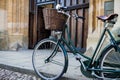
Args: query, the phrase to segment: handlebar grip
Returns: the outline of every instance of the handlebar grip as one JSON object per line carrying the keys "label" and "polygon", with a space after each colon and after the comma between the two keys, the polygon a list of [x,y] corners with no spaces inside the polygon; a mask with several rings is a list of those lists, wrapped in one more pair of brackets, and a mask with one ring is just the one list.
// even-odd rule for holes
{"label": "handlebar grip", "polygon": [[60,7],[59,10],[61,10],[66,11],[67,9],[67,7]]}

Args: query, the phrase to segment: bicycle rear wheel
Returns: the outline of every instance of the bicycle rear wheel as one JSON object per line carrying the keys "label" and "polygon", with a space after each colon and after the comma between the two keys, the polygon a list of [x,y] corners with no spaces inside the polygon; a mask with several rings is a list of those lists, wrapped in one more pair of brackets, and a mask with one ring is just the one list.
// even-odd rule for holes
{"label": "bicycle rear wheel", "polygon": [[[120,53],[118,52],[116,52],[115,48],[112,46],[111,46],[105,50],[102,54],[100,60],[100,68],[104,70],[104,69],[108,70],[112,70],[111,71],[101,72],[101,76],[105,78],[109,78],[108,79],[110,78],[112,80],[112,79],[116,80],[120,79]],[[120,43],[119,44],[120,46]]]}
{"label": "bicycle rear wheel", "polygon": [[65,50],[63,48],[59,43],[57,46],[57,42],[54,41],[50,39],[45,39],[41,41],[40,41],[36,46],[33,53],[32,57],[32,61],[33,67],[35,71],[38,75],[40,77],[45,80],[56,80],[62,76],[64,72],[67,68],[68,64],[68,57]]}

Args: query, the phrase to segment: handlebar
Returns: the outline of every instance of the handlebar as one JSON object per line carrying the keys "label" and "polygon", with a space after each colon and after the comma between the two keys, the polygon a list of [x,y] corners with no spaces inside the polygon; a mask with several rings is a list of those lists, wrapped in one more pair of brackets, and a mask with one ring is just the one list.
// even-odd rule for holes
{"label": "handlebar", "polygon": [[71,13],[71,15],[77,19],[83,19],[84,21],[85,17],[81,16],[78,16],[78,14],[72,13]]}
{"label": "handlebar", "polygon": [[60,10],[66,11],[68,7],[60,7]]}
{"label": "handlebar", "polygon": [[[68,8],[69,7],[64,7],[59,4],[56,6],[56,8],[59,12],[60,11],[66,12]],[[81,16],[78,16],[78,14],[72,13],[68,15],[72,15],[72,17],[75,17],[77,19],[83,19],[84,21],[85,17]]]}
{"label": "handlebar", "polygon": [[60,10],[64,11],[68,8],[66,7],[64,7],[59,4],[57,4],[56,7],[57,10],[62,11]]}

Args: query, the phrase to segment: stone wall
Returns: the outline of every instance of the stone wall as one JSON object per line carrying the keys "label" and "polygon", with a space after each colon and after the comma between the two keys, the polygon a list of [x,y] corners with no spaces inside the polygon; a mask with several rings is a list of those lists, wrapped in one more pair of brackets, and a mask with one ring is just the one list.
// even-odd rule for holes
{"label": "stone wall", "polygon": [[[87,44],[87,48],[91,47],[91,45],[94,49],[96,47],[98,40],[101,34],[104,27],[103,28],[104,24],[104,23],[96,18],[98,16],[104,15],[105,12],[104,11],[105,1],[113,1],[111,0],[90,0],[89,15],[89,26],[88,35]],[[118,13],[119,16],[117,22],[112,29],[113,34],[118,41],[120,38],[116,35],[119,33],[120,35],[120,22],[119,24],[120,20],[120,5],[119,7],[120,0],[114,0],[114,13]]]}
{"label": "stone wall", "polygon": [[119,15],[117,21],[117,22],[112,30],[113,33],[116,38],[116,40],[120,40],[120,37],[118,37],[118,34],[120,34],[120,4],[119,6],[120,0],[114,0],[114,13],[117,13]]}
{"label": "stone wall", "polygon": [[93,48],[97,47],[95,45],[97,44],[99,37],[101,33],[101,31],[103,28],[103,23],[101,21],[97,20],[97,16],[104,15],[104,1],[106,0],[90,0],[89,15],[89,21],[88,32],[87,47],[88,48],[92,46]]}
{"label": "stone wall", "polygon": [[23,49],[27,49],[28,45],[28,26],[29,10],[29,0],[0,0],[0,24],[1,22],[0,27],[0,42],[1,40],[0,46],[0,50],[16,50],[20,48]]}

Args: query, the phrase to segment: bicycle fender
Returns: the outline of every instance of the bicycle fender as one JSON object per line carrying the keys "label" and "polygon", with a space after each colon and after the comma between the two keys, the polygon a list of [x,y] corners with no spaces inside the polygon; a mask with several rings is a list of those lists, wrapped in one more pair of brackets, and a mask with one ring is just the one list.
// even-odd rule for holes
{"label": "bicycle fender", "polygon": [[[109,47],[114,47],[116,51],[117,49],[117,47],[116,47],[112,44],[111,43],[107,45],[101,52],[102,53],[106,51],[106,49],[111,48]],[[118,44],[120,43],[120,40],[116,41],[117,45]],[[101,53],[100,57],[102,55]]]}

